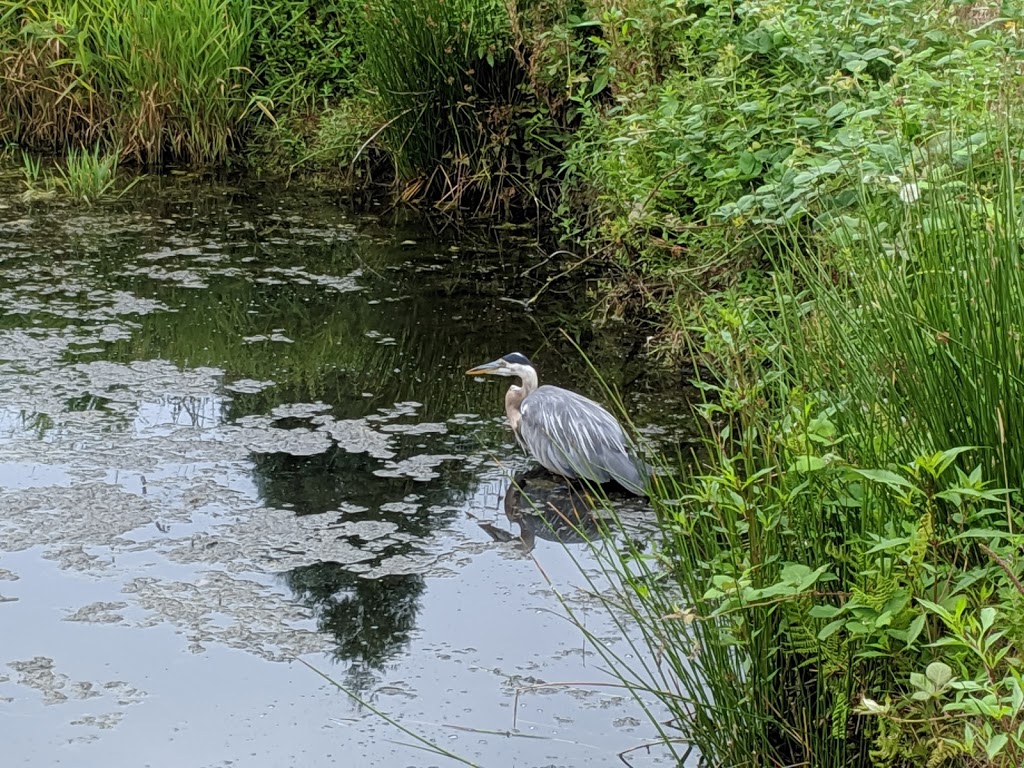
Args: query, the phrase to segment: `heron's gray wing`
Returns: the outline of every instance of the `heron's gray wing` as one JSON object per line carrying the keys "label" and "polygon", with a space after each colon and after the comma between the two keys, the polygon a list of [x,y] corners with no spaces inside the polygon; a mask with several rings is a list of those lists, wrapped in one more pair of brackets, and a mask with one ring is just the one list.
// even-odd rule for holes
{"label": "heron's gray wing", "polygon": [[599,404],[576,393],[546,384],[528,395],[521,405],[520,435],[528,450],[546,469],[570,478],[583,478],[600,483],[613,480],[634,493],[644,494],[644,465],[631,455],[629,441],[617,420]]}

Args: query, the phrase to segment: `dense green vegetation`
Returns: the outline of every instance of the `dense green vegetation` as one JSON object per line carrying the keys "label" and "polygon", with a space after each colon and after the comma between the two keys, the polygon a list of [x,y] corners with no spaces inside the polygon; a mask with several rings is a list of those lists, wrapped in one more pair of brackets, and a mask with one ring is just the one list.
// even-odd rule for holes
{"label": "dense green vegetation", "polygon": [[252,34],[252,15],[249,3],[226,0],[191,0],[187,3],[154,3],[140,0],[9,0],[0,4],[3,40],[0,52],[0,131],[10,140],[32,148],[63,151],[68,145],[92,145],[98,140],[128,156],[152,163],[179,157],[205,163],[223,158],[238,139],[239,123],[249,108],[246,65]]}
{"label": "dense green vegetation", "polygon": [[25,148],[51,153],[102,145],[127,162],[208,164],[244,163],[257,172],[327,174],[330,185],[384,184],[402,199],[493,216],[540,216],[574,248],[598,254],[616,278],[603,293],[611,311],[625,309],[654,320],[655,349],[676,356],[703,298],[732,287],[758,292],[766,263],[790,226],[811,228],[821,217],[857,216],[860,183],[895,189],[909,181],[914,167],[944,162],[1021,98],[1013,84],[1021,53],[1015,6],[923,0],[867,0],[854,6],[842,1],[604,0],[190,0],[169,5],[127,0],[3,0],[0,4],[0,136]]}
{"label": "dense green vegetation", "polygon": [[795,230],[784,260],[776,263],[772,291],[765,296],[725,299],[707,316],[701,353],[718,375],[703,384],[706,445],[695,472],[658,493],[663,536],[649,549],[636,542],[619,552],[597,547],[621,580],[607,602],[642,628],[645,646],[634,659],[607,655],[611,666],[630,687],[654,692],[673,716],[664,738],[697,746],[712,766],[1020,766],[1024,758],[1022,526],[1024,359],[1020,337],[1024,301],[1020,153],[1008,141],[973,153],[965,170],[932,172],[901,194],[864,191],[860,209],[870,215],[809,239]]}

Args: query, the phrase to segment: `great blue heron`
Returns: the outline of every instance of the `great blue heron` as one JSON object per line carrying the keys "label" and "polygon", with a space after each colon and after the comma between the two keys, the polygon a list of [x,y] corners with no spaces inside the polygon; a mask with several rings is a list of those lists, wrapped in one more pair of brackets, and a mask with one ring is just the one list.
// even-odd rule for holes
{"label": "great blue heron", "polygon": [[584,479],[599,483],[614,481],[634,494],[647,495],[646,485],[650,476],[649,468],[632,453],[629,440],[618,421],[601,405],[577,393],[551,385],[539,386],[536,370],[525,356],[519,353],[513,353],[466,371],[468,375],[494,375],[519,378],[520,385],[513,384],[506,393],[505,404],[508,419],[519,444],[543,466],[553,473],[572,479]]}

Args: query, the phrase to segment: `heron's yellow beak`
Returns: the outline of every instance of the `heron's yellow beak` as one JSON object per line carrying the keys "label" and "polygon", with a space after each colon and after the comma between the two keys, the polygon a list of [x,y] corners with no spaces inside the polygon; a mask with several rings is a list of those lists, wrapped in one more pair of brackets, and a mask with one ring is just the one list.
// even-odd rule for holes
{"label": "heron's yellow beak", "polygon": [[504,361],[500,359],[474,367],[466,371],[466,375],[492,375],[497,373],[501,365]]}

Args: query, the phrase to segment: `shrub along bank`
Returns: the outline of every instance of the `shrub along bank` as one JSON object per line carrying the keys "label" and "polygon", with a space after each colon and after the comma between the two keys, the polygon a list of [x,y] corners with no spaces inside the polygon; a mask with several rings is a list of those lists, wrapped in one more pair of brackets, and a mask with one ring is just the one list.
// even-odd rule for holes
{"label": "shrub along bank", "polygon": [[1024,763],[1024,580],[1021,439],[1024,357],[1020,337],[1024,301],[1020,151],[1007,140],[997,160],[989,154],[988,166],[931,173],[896,206],[889,195],[865,189],[860,200],[864,219],[812,240],[795,231],[767,296],[724,301],[706,320],[700,349],[720,375],[704,385],[705,452],[696,470],[658,493],[661,535],[649,549],[627,538],[625,549],[596,548],[620,577],[619,588],[603,595],[617,616],[625,610],[643,632],[646,651],[626,657],[606,651],[607,661],[627,685],[659,698],[672,717],[662,733],[669,744],[698,746],[708,765],[849,768],[1014,768]]}

